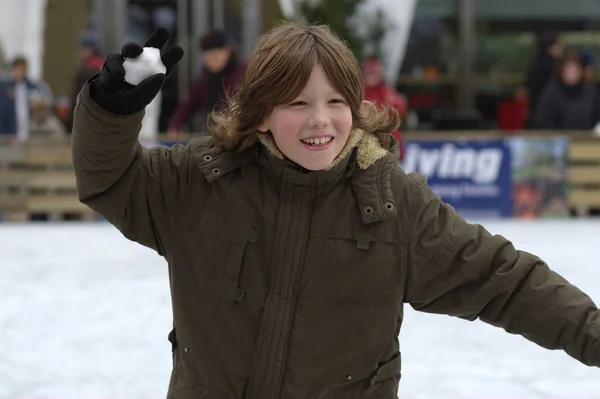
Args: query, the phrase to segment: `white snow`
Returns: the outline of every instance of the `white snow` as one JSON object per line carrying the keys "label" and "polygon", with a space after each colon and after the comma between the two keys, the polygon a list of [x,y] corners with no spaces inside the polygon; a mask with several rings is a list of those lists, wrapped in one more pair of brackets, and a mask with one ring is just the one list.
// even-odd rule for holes
{"label": "white snow", "polygon": [[125,70],[125,81],[132,85],[137,85],[145,79],[157,73],[166,73],[166,66],[162,63],[160,51],[159,49],[150,47],[144,47],[142,52],[137,58],[126,58],[123,63],[123,66]]}
{"label": "white snow", "polygon": [[[164,260],[153,252],[124,238],[107,223],[92,224],[40,224],[20,225],[0,224],[0,399],[149,399],[165,397],[171,365],[170,346],[166,338],[172,324],[166,265]],[[444,316],[419,313],[406,306],[405,322],[401,336],[403,374],[399,394],[400,399],[600,399],[600,369],[586,367],[562,352],[545,350],[520,337],[511,335],[478,321],[472,323]],[[600,303],[600,221],[596,220],[533,221],[485,221],[484,225],[492,232],[507,235],[518,247],[540,255],[556,270]]]}

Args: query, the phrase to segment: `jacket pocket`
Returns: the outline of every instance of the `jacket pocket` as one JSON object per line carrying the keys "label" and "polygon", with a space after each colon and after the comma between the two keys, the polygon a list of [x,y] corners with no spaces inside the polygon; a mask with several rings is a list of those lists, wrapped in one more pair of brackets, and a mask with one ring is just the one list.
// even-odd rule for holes
{"label": "jacket pocket", "polygon": [[199,224],[191,236],[190,248],[192,248],[191,271],[195,276],[193,291],[200,296],[218,301],[222,305],[230,308],[234,307],[237,302],[241,302],[245,294],[244,290],[240,285],[240,281],[244,254],[248,244],[255,241],[257,234],[250,221],[231,215],[206,210]]}
{"label": "jacket pocket", "polygon": [[253,229],[251,223],[245,220],[236,220],[235,226],[228,245],[227,256],[224,262],[224,267],[220,293],[220,303],[224,306],[231,308],[238,302],[242,301],[246,291],[240,286],[243,261],[244,254],[249,243],[255,243],[257,236],[257,231]]}
{"label": "jacket pocket", "polygon": [[371,387],[376,386],[384,381],[392,379],[396,379],[396,383],[397,385],[401,377],[401,355],[399,352],[395,357],[390,360],[379,367],[371,378],[370,383]]}

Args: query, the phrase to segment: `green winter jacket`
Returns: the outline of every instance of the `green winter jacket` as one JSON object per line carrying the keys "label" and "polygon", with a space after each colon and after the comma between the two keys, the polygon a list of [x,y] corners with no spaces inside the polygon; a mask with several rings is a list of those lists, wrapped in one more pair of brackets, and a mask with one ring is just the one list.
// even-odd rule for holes
{"label": "green winter jacket", "polygon": [[586,365],[600,366],[600,311],[588,296],[556,274],[538,257],[515,249],[506,238],[490,235],[482,226],[469,224],[432,192],[421,175],[405,173],[397,164],[397,143],[387,151],[374,136],[353,130],[348,144],[331,169],[310,173],[285,160],[266,135],[242,153],[231,153],[216,147],[210,137],[200,138],[184,146],[142,148],[137,139],[143,112],[125,117],[109,114],[90,99],[88,84],[82,88],[75,112],[72,152],[80,200],[112,223],[125,237],[155,250],[168,261],[175,329],[168,335],[173,345],[173,369],[167,398],[180,399],[397,399],[401,368],[399,336],[405,302],[417,310],[480,320],[526,338],[546,348],[563,350]]}

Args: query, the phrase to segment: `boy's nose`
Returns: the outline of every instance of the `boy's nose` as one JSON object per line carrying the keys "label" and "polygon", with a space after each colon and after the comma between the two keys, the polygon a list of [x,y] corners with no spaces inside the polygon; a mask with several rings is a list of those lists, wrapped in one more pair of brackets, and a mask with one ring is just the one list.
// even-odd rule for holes
{"label": "boy's nose", "polygon": [[311,127],[319,127],[317,128],[325,127],[327,126],[329,122],[329,118],[326,111],[320,108],[316,108],[311,117],[309,124],[310,123]]}

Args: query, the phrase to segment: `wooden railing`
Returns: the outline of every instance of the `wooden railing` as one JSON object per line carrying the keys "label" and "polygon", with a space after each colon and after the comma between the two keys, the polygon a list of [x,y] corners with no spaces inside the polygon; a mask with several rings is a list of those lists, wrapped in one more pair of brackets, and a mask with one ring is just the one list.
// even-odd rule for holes
{"label": "wooden railing", "polygon": [[0,212],[4,220],[29,220],[39,218],[45,220],[61,220],[68,219],[89,220],[95,218],[94,212],[79,202],[71,160],[70,148],[67,139],[62,140],[52,139],[41,139],[31,140],[24,144],[14,145],[5,140],[0,143]]}
{"label": "wooden railing", "polygon": [[570,143],[568,156],[569,162],[568,174],[569,194],[569,203],[572,208],[580,214],[585,214],[591,209],[600,210],[600,138],[581,138],[573,138]]}
{"label": "wooden railing", "polygon": [[[99,218],[91,210],[79,202],[75,182],[68,139],[35,139],[16,147],[0,136],[0,220],[30,220],[38,217],[47,220],[61,220],[68,219],[89,220]],[[510,133],[517,136],[540,137],[567,136],[571,138],[568,154],[569,164],[568,182],[569,188],[569,203],[572,209],[581,214],[587,214],[590,209],[600,209],[600,137],[596,137],[587,132],[554,132],[524,131]],[[506,137],[506,133],[497,131],[436,132],[407,132],[404,136],[407,140],[416,139],[420,140],[435,139],[455,140],[466,139],[486,139]],[[161,135],[160,140],[170,142],[170,138]],[[189,136],[179,136],[180,141],[187,141]]]}

